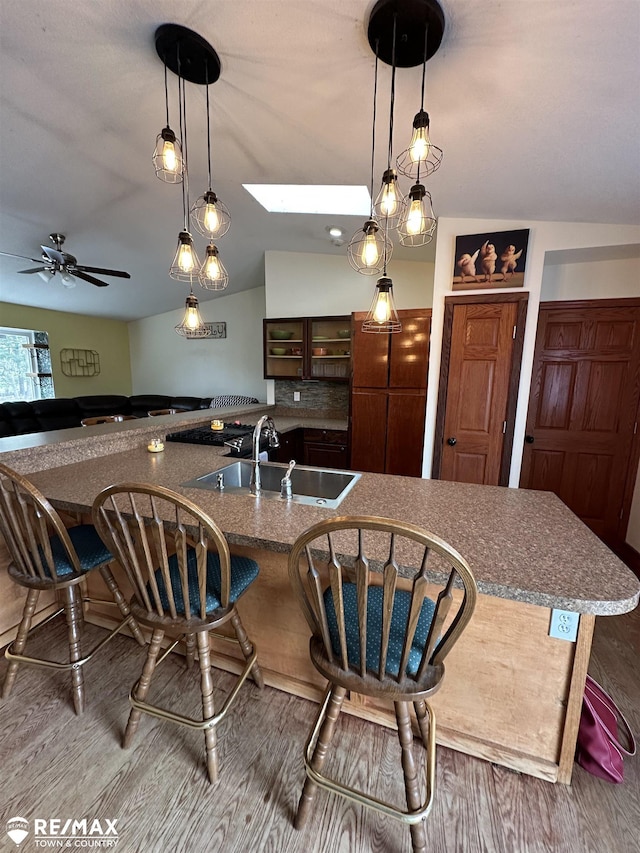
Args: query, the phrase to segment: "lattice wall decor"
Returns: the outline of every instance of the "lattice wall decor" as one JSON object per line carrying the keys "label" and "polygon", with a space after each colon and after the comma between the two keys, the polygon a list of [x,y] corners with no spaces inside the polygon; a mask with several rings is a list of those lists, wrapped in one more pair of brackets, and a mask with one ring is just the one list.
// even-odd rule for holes
{"label": "lattice wall decor", "polygon": [[63,348],[60,353],[61,365],[62,372],[65,376],[76,377],[89,377],[98,375],[100,372],[100,361],[98,353],[94,350]]}

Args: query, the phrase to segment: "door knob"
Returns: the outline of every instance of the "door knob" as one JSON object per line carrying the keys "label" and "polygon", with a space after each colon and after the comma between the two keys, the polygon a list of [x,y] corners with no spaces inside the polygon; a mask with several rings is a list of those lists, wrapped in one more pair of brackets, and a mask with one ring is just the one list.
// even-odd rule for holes
{"label": "door knob", "polygon": [[458,440],[454,437],[449,437],[447,440],[447,444],[451,446],[452,446],[456,445],[457,441]]}
{"label": "door knob", "polygon": [[525,442],[529,444],[532,444],[534,441],[534,436],[529,434],[525,435]]}

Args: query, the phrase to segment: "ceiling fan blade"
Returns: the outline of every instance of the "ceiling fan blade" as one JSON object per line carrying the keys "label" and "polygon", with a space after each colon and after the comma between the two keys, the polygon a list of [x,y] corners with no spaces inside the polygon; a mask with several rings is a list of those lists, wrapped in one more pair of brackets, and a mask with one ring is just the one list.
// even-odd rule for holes
{"label": "ceiling fan blade", "polygon": [[30,257],[0,251],[0,255],[17,258],[30,261],[36,263],[42,263],[42,258],[35,259]]}
{"label": "ceiling fan blade", "polygon": [[103,287],[108,286],[109,283],[103,282],[84,272],[77,270],[77,267],[72,270],[68,270],[70,274],[87,282],[99,287]]}
{"label": "ceiling fan blade", "polygon": [[64,256],[66,254],[56,249],[44,246],[40,246],[43,252],[51,261],[54,261],[63,266],[68,262],[68,256]]}
{"label": "ceiling fan blade", "polygon": [[37,268],[22,270],[18,271],[18,273],[23,274],[32,274],[42,272],[47,270],[47,268],[42,266]]}
{"label": "ceiling fan blade", "polygon": [[130,279],[131,277],[129,273],[122,271],[81,265],[73,267],[77,270],[94,273]]}

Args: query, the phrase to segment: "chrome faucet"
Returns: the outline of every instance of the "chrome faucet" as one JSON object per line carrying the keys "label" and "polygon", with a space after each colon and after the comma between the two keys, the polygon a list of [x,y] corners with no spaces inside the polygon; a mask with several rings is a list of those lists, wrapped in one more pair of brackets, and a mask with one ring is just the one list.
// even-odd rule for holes
{"label": "chrome faucet", "polygon": [[285,476],[281,479],[281,485],[280,494],[281,498],[288,500],[292,499],[292,489],[291,474],[296,464],[296,460],[290,460]]}
{"label": "chrome faucet", "polygon": [[260,442],[263,429],[267,433],[269,448],[275,448],[279,447],[279,438],[272,417],[265,415],[258,420],[253,433],[252,470],[250,484],[250,494],[259,496],[261,492],[260,463]]}

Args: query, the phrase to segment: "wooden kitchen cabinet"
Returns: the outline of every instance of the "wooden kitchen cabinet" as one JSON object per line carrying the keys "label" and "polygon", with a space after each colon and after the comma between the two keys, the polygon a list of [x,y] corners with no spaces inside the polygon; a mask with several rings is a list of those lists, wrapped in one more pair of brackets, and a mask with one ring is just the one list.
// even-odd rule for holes
{"label": "wooden kitchen cabinet", "polygon": [[351,322],[349,316],[271,319],[263,320],[264,377],[268,379],[319,379],[336,382],[349,382],[351,370]]}
{"label": "wooden kitchen cabinet", "polygon": [[305,428],[304,436],[303,463],[310,466],[336,468],[342,469],[347,468],[349,463],[348,444],[348,435],[346,431]]}
{"label": "wooden kitchen cabinet", "polygon": [[391,334],[362,333],[361,326],[365,313],[353,313],[353,365],[350,404],[350,467],[355,470],[411,476],[421,476],[424,434],[431,311],[427,309],[411,309],[398,312],[403,332]]}

